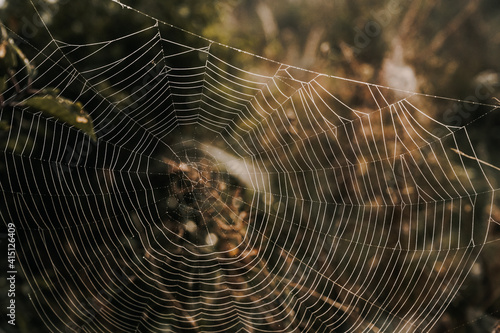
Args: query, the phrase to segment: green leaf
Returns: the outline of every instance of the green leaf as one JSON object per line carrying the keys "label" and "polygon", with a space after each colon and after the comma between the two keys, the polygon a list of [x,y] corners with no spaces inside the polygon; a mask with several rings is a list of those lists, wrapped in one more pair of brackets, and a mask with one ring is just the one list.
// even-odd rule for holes
{"label": "green leaf", "polygon": [[44,88],[40,90],[39,89],[38,95],[43,95],[41,96],[49,95],[55,97],[56,97],[59,95],[60,91],[60,89],[56,88],[47,87],[49,88]]}
{"label": "green leaf", "polygon": [[79,102],[75,103],[67,99],[50,95],[44,96],[34,96],[27,99],[20,104],[25,105],[41,111],[47,116],[51,116],[69,125],[71,125],[81,130],[89,136],[94,141],[96,141],[96,137],[92,121],[90,115],[83,110],[82,106]]}

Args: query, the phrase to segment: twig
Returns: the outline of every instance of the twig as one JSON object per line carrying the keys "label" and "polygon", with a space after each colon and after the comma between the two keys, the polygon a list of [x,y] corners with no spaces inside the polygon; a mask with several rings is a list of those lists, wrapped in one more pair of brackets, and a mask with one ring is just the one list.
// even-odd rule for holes
{"label": "twig", "polygon": [[430,55],[434,53],[441,48],[448,37],[458,30],[458,29],[477,9],[479,5],[480,1],[478,0],[474,0],[469,2],[467,6],[459,13],[455,17],[447,26],[438,33],[435,36],[429,45],[428,51]]}
{"label": "twig", "polygon": [[458,154],[470,159],[475,160],[478,162],[490,167],[499,171],[500,171],[500,167],[495,166],[489,163],[479,159],[476,157],[468,155],[463,152],[453,148],[451,148],[451,150]]}
{"label": "twig", "polygon": [[[333,300],[327,296],[323,295],[316,291],[306,287],[298,283],[294,283],[294,282],[286,278],[281,278],[284,280],[293,288],[301,290],[307,290],[308,293],[314,297],[342,311],[347,314],[352,315],[353,312],[356,312],[353,307],[347,306]],[[359,314],[358,319],[362,320],[362,326],[363,324],[365,329],[367,328],[375,332],[380,332],[379,328],[372,323],[363,318]]]}

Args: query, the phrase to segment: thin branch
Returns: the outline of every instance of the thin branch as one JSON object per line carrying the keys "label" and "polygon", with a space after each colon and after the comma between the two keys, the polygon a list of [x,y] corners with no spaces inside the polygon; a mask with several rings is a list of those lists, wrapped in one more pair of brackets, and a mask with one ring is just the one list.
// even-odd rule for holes
{"label": "thin branch", "polygon": [[489,163],[479,159],[476,157],[468,155],[463,152],[453,148],[450,149],[459,155],[460,155],[470,159],[475,160],[478,162],[490,167],[499,171],[500,171],[500,167],[495,166]]}
{"label": "thin branch", "polygon": [[479,6],[480,0],[474,0],[469,2],[467,6],[443,29],[438,33],[435,36],[429,45],[428,54],[432,54],[442,47],[444,43],[452,34],[456,32],[461,25],[476,11]]}
{"label": "thin branch", "polygon": [[[342,311],[347,314],[350,314],[357,311],[354,309],[356,308],[347,306],[335,301],[328,297],[323,295],[316,291],[306,287],[298,283],[296,283],[286,278],[281,278],[284,280],[293,288],[301,290],[308,290],[307,292],[312,296]],[[361,320],[363,325],[365,329],[367,328],[377,333],[381,330],[372,323],[365,319],[360,316],[356,317]]]}

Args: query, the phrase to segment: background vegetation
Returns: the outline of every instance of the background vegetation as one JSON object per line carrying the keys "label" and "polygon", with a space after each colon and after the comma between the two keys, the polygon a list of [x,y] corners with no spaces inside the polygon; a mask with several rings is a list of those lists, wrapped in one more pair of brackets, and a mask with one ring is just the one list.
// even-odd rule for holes
{"label": "background vegetation", "polygon": [[[182,0],[164,1],[150,0],[136,1],[128,0],[122,2],[174,25],[216,41],[284,63],[332,75],[385,85],[402,89],[492,104],[500,97],[500,4],[497,0],[478,0],[462,1],[388,0],[375,3],[367,0],[281,0],[277,1],[253,0],[232,0],[210,1]],[[113,39],[151,25],[150,20],[107,1],[97,0],[79,1],[49,0],[36,0],[34,4],[55,39],[81,44]],[[478,260],[480,274],[471,276],[435,328],[435,332],[486,332],[492,330],[500,315],[500,225],[492,224],[489,240]],[[2,43],[17,60],[8,62],[6,57],[0,65],[0,90],[14,84],[9,78],[9,69],[19,68],[25,59],[33,59],[51,40],[29,1],[7,0],[3,3],[0,19],[7,28],[2,38]],[[470,129],[471,138],[482,159],[500,166],[500,117],[497,111],[482,119],[485,110],[480,107],[468,112],[457,102],[456,107],[432,110],[434,118],[446,124],[461,126],[478,119]],[[19,332],[28,332],[42,324],[27,297],[18,297]],[[71,117],[86,116],[77,106],[60,99],[55,102],[60,108],[37,107],[52,117],[58,112],[71,118],[64,120],[74,124]],[[4,100],[50,95],[50,92],[29,91],[29,82],[21,81],[15,96],[3,96]],[[117,54],[128,54],[135,50],[136,45],[121,44],[108,59],[104,53],[100,62],[107,63]],[[199,44],[198,38],[179,33],[168,38],[188,38],[184,44]],[[22,277],[18,281],[18,286],[25,296],[30,289]],[[0,124],[0,140],[6,140],[8,124]],[[500,207],[496,205],[492,208],[494,220],[500,221]],[[492,87],[486,94],[478,94],[478,87]],[[352,102],[360,97],[350,92],[344,92]],[[487,210],[487,202],[477,204]],[[0,326],[0,330],[8,330],[7,326]],[[236,63],[244,59],[234,58]],[[13,41],[9,43],[7,33]],[[498,180],[495,187],[500,187]]]}

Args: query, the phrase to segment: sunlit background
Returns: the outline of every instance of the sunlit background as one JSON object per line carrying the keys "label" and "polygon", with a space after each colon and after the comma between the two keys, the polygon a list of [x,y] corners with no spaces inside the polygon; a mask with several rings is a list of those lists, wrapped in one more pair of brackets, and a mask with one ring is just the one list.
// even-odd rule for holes
{"label": "sunlit background", "polygon": [[[470,139],[477,151],[478,157],[494,166],[500,166],[500,117],[497,110],[484,117],[486,111],[476,105],[500,103],[500,3],[496,0],[385,1],[355,0],[229,0],[211,1],[183,0],[161,1],[157,0],[121,1],[144,15],[121,7],[112,1],[95,0],[81,1],[59,0],[0,0],[0,20],[8,29],[9,35],[30,60],[51,41],[50,31],[54,39],[68,43],[85,44],[114,39],[150,26],[149,15],[193,34],[178,31],[168,38],[185,38],[182,42],[189,45],[199,43],[199,36],[278,62],[326,74],[398,89],[402,95],[413,92],[451,98],[455,102],[429,107],[429,116],[444,124],[458,127],[473,124],[469,128]],[[493,332],[500,316],[500,224],[493,222],[486,243],[470,275],[434,327],[432,332]],[[0,332],[34,332],[44,325],[29,299],[30,287],[26,279],[21,276],[18,280],[18,326],[14,330],[1,319]],[[234,65],[241,64],[255,72],[269,72],[272,62],[251,61],[234,56]],[[117,56],[134,52],[137,45],[125,43],[113,50],[117,54],[103,54],[96,62],[108,63]],[[361,94],[347,87],[331,85],[341,94],[357,105],[363,105]],[[486,202],[477,202],[483,211],[491,211],[493,221],[500,221],[500,207],[497,198],[493,206]],[[464,108],[461,100],[476,103]],[[500,188],[500,179],[494,179],[494,188]],[[2,279],[0,286],[3,295],[6,284]],[[3,133],[0,140],[7,140]]]}

